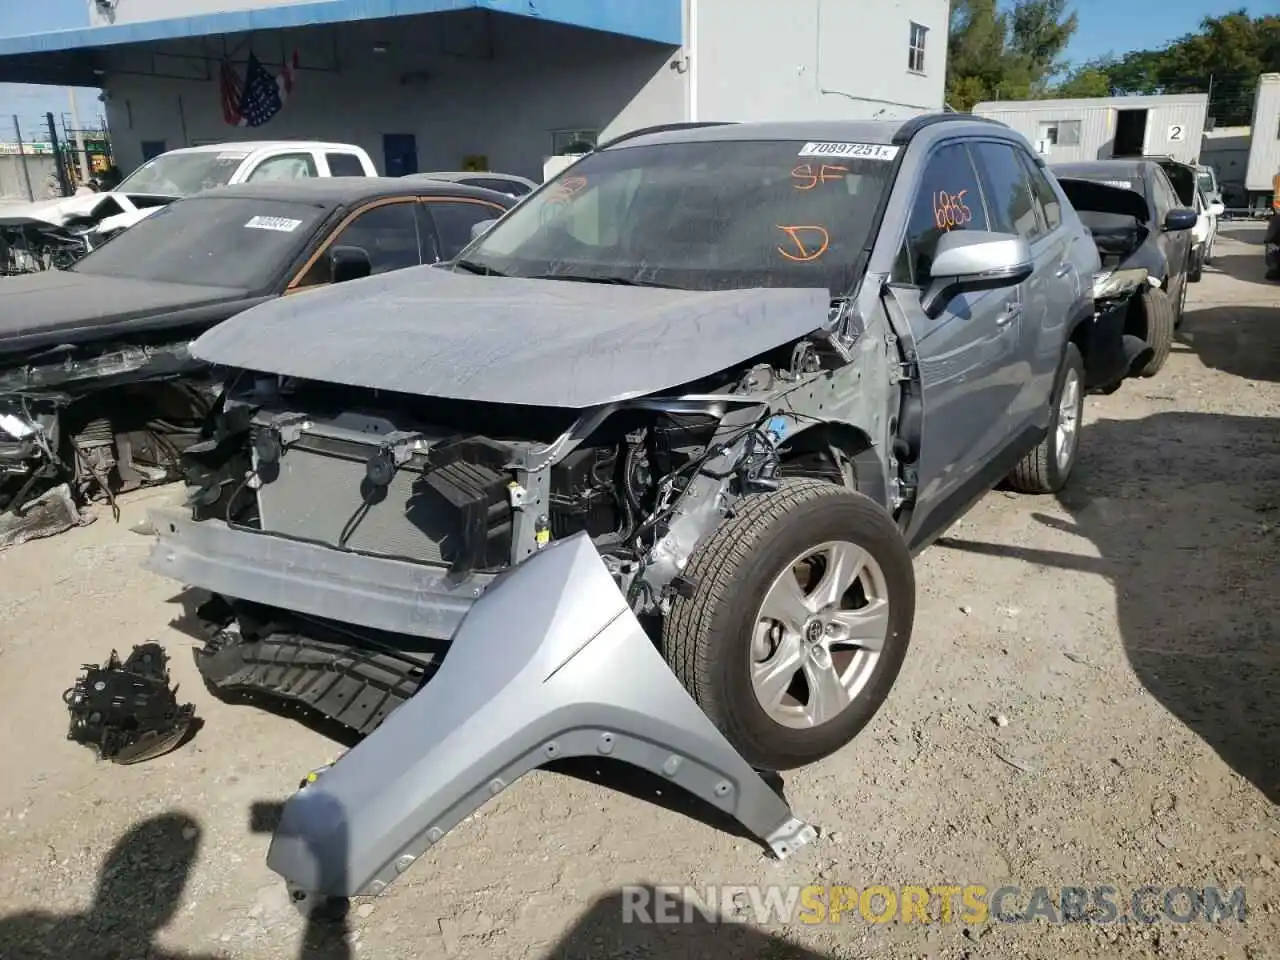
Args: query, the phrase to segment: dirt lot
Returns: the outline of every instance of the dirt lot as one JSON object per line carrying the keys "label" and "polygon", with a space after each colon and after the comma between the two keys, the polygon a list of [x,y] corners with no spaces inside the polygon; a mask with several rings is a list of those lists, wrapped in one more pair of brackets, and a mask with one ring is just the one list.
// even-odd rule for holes
{"label": "dirt lot", "polygon": [[[1089,402],[1076,480],[1060,501],[994,493],[920,561],[921,593],[913,651],[890,704],[855,743],[831,760],[786,778],[795,809],[824,827],[823,839],[782,864],[764,861],[755,845],[684,815],[581,779],[540,771],[503,794],[434,849],[380,899],[354,908],[345,936],[306,935],[264,859],[269,837],[251,830],[251,806],[283,799],[306,769],[331,757],[334,745],[292,720],[217,702],[203,690],[189,655],[193,641],[169,625],[181,612],[173,586],[138,569],[149,540],[127,531],[167,489],[127,500],[118,526],[106,511],[90,526],[0,555],[0,958],[144,958],[671,957],[976,957],[1143,956],[1280,958],[1280,452],[1280,286],[1262,283],[1260,231],[1240,226],[1218,244],[1219,262],[1192,291],[1181,343],[1162,375]],[[1246,924],[887,924],[622,926],[617,892],[626,884],[1016,884],[1024,892],[1009,905],[1024,906],[1033,887],[1113,885],[1122,901],[1141,885],[1246,888]],[[67,740],[62,694],[82,664],[151,637],[168,645],[176,674],[207,724],[181,751],[137,767],[102,765]]]}

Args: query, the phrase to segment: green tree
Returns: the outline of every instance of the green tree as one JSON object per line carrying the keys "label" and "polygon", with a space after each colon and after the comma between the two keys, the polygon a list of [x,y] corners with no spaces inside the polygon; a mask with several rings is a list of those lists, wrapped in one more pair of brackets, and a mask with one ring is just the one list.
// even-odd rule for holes
{"label": "green tree", "polygon": [[1065,98],[1085,98],[1106,97],[1113,94],[1112,79],[1106,70],[1095,66],[1081,68],[1074,72],[1062,83],[1051,90],[1053,96]]}
{"label": "green tree", "polygon": [[996,0],[952,0],[946,91],[946,102],[956,110],[967,111],[980,101],[995,99],[1024,99],[1046,88],[1050,77],[1060,69],[1061,57],[1077,26],[1075,14],[1066,14],[1067,0],[1015,0],[1009,9],[1002,10]]}
{"label": "green tree", "polygon": [[1209,113],[1219,125],[1241,125],[1250,124],[1257,79],[1261,73],[1280,71],[1280,15],[1251,17],[1242,9],[1202,20],[1199,31],[1185,35],[1163,49],[1139,50],[1119,56],[1112,55],[1082,65],[1066,74],[1065,79],[1052,90],[1055,96],[1086,96],[1202,92],[1210,94]]}

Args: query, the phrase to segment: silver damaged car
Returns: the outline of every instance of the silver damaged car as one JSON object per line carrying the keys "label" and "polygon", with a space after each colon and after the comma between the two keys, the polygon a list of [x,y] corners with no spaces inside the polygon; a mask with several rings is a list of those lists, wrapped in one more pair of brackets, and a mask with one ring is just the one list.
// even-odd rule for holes
{"label": "silver damaged car", "polygon": [[1084,393],[1125,379],[1151,354],[1093,299],[1100,255],[1062,191],[1020,136],[999,123],[950,115],[895,122],[676,125],[639,131],[597,148],[496,222],[476,222],[473,241],[453,262],[376,276],[254,307],[202,335],[192,353],[230,372],[216,414],[186,455],[187,505],[157,510],[150,568],[213,595],[199,610],[211,638],[197,659],[211,687],[298,703],[348,727],[360,742],[286,803],[268,860],[307,899],[377,893],[468,814],[530,769],[564,756],[609,756],[649,769],[736,816],[779,857],[814,835],[758,773],[810,765],[848,744],[883,704],[906,657],[916,605],[912,558],[997,483],[1044,495],[1063,487],[1076,464]]}

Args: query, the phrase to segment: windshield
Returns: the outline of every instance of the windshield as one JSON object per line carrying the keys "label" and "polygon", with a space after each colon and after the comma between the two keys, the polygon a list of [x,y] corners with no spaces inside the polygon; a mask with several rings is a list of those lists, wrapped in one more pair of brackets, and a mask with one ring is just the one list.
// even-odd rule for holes
{"label": "windshield", "polygon": [[210,152],[178,153],[163,154],[142,165],[114,189],[118,192],[145,193],[178,197],[189,196],[215,187],[227,185],[247,155],[243,152],[230,151],[222,153]]}
{"label": "windshield", "polygon": [[885,158],[841,156],[805,157],[807,143],[792,141],[709,141],[615,148],[588,155],[520,204],[459,256],[464,265],[517,277],[558,277],[667,286],[703,290],[754,287],[825,287],[835,295],[847,293],[860,273],[880,202],[892,177],[894,148],[851,145]]}
{"label": "windshield", "polygon": [[326,212],[324,207],[302,203],[242,198],[197,197],[174,202],[125,230],[73,265],[70,269],[84,274],[254,290],[264,286],[298,254]]}

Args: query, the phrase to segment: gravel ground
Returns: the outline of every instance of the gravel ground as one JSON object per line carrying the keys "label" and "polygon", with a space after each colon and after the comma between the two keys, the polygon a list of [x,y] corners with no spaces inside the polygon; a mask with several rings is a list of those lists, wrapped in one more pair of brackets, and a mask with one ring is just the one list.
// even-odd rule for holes
{"label": "gravel ground", "polygon": [[[1227,226],[1216,264],[1191,292],[1180,344],[1160,376],[1089,401],[1076,478],[1061,499],[992,494],[919,561],[920,596],[913,650],[891,701],[859,739],[834,758],[785,778],[789,800],[824,829],[823,838],[783,864],[763,860],[755,845],[683,814],[583,779],[540,770],[504,793],[441,842],[379,900],[356,905],[343,930],[305,930],[264,861],[269,836],[254,829],[253,805],[284,800],[302,772],[332,757],[335,745],[295,721],[215,701],[198,682],[174,586],[140,570],[149,540],[128,531],[170,488],[126,499],[119,525],[104,511],[92,525],[0,555],[0,958],[246,958],[565,957],[942,958],[1098,956],[1280,958],[1280,654],[1276,647],[1280,610],[1280,286],[1263,283],[1258,229]],[[1019,885],[1021,907],[1034,887],[1113,885],[1121,902],[1140,886],[1244,887],[1249,919],[1219,923],[914,923],[622,925],[619,889],[641,884]],[[67,742],[63,693],[80,666],[149,638],[167,644],[175,673],[206,725],[182,750],[134,768],[94,763],[90,752]]]}

